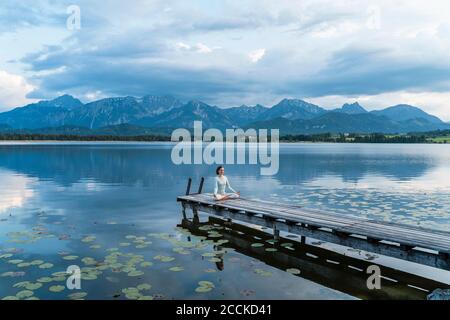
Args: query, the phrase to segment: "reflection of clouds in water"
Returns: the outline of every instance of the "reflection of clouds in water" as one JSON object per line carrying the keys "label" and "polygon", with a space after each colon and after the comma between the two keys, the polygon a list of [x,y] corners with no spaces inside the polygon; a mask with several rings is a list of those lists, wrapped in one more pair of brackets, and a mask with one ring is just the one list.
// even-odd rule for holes
{"label": "reflection of clouds in water", "polygon": [[34,179],[27,178],[21,175],[11,174],[11,172],[3,170],[0,170],[0,180],[2,183],[1,195],[0,200],[0,213],[3,213],[12,208],[17,207],[22,207],[27,199],[31,198],[34,194],[33,190],[29,187],[30,183],[34,182]]}
{"label": "reflection of clouds in water", "polygon": [[341,176],[334,176],[328,175],[317,178],[305,183],[305,187],[336,188],[372,189],[387,190],[406,191],[404,192],[413,191],[417,192],[424,191],[450,191],[450,167],[445,166],[441,166],[432,169],[426,172],[422,175],[418,177],[413,177],[407,181],[400,181],[387,176],[371,175],[367,174],[357,181],[353,182],[344,181]]}

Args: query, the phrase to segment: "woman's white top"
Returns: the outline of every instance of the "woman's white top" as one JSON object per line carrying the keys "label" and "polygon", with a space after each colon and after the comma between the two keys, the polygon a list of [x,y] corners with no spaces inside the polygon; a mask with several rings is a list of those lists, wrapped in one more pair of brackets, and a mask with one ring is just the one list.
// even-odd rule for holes
{"label": "woman's white top", "polygon": [[236,192],[230,185],[226,176],[222,175],[224,176],[218,177],[220,176],[215,177],[215,183],[214,194],[218,194],[222,195],[226,194],[226,187],[228,187],[233,193],[237,193]]}

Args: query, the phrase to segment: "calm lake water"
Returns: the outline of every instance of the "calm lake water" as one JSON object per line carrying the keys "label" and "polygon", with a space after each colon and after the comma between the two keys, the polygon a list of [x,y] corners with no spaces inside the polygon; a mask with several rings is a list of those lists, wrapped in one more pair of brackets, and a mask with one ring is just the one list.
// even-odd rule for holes
{"label": "calm lake water", "polygon": [[[181,209],[175,198],[185,192],[187,178],[192,176],[194,190],[202,176],[206,177],[204,192],[212,192],[215,166],[199,165],[173,165],[170,158],[171,144],[96,143],[2,143],[0,149],[0,298],[85,299],[347,299],[380,297],[361,288],[365,278],[344,270],[330,271],[326,265],[309,261],[296,260],[297,241],[292,235],[284,235],[283,241],[290,251],[263,251],[273,245],[264,230],[251,231],[241,226],[226,226],[204,214],[193,224],[183,220]],[[280,170],[276,176],[261,176],[257,165],[226,165],[226,174],[234,188],[240,190],[244,197],[281,201],[339,213],[450,231],[450,145],[283,144],[280,150]],[[391,266],[426,275],[439,282],[450,283],[449,272],[393,260]],[[82,290],[67,290],[65,271],[70,264],[82,267]],[[361,254],[348,249],[347,256],[358,255],[361,261],[377,261],[378,256]],[[402,293],[402,298],[418,298],[414,294]],[[266,244],[262,249],[251,245],[257,242]],[[311,242],[313,251],[323,244]]]}

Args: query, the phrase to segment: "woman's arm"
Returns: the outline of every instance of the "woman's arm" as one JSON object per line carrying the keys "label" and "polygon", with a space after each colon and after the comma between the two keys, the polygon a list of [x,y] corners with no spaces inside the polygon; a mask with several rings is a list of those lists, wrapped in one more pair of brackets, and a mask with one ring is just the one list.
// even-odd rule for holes
{"label": "woman's arm", "polygon": [[213,179],[215,180],[214,195],[216,195],[218,191],[218,183],[217,178]]}
{"label": "woman's arm", "polygon": [[228,179],[226,179],[226,185],[233,193],[237,193],[231,186],[229,183]]}

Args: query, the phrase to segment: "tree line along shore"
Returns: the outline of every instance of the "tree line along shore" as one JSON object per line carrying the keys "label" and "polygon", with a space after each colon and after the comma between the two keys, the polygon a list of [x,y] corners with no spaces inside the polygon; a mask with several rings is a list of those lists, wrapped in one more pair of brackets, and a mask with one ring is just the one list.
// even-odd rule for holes
{"label": "tree line along shore", "polygon": [[[320,142],[343,143],[432,143],[445,144],[450,143],[450,129],[443,131],[438,131],[422,133],[398,134],[383,134],[379,133],[363,134],[350,133],[346,134],[335,134],[329,133],[305,135],[303,134],[289,134],[280,136],[280,142]],[[7,141],[113,141],[158,142],[166,142],[171,141],[170,135],[140,135],[136,136],[116,135],[78,135],[56,134],[30,134],[4,133],[0,135],[0,140]]]}

